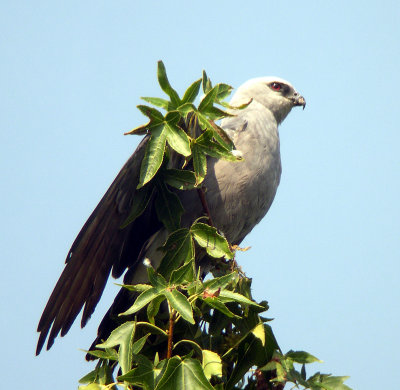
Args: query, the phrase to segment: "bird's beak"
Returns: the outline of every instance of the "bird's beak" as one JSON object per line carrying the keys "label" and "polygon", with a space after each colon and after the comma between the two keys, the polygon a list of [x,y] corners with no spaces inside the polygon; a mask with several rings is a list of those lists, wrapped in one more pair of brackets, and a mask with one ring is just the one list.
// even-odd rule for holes
{"label": "bird's beak", "polygon": [[303,96],[299,95],[295,95],[292,100],[294,104],[294,106],[302,106],[304,111],[305,105],[306,107],[306,102]]}

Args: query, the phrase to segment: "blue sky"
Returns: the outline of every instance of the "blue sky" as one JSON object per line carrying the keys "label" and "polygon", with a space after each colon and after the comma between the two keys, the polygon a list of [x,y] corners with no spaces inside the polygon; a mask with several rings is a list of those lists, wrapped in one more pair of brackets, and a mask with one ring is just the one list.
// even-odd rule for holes
{"label": "blue sky", "polygon": [[1,321],[3,382],[43,389],[76,389],[78,379],[91,369],[80,350],[89,347],[97,326],[119,288],[110,283],[87,328],[80,330],[78,320],[65,338],[57,340],[53,349],[35,358],[36,326],[45,303],[63,268],[63,260],[76,234],[140,139],[121,135],[146,120],[135,107],[143,96],[162,96],[156,81],[156,61],[163,59],[171,82],[180,93],[206,69],[213,82],[226,82],[236,87],[249,78],[273,74],[291,81],[307,100],[306,110],[293,110],[280,129],[283,178],[271,211],[243,243],[253,247],[238,260],[252,280],[255,298],[269,300],[273,328],[283,350],[304,348],[325,361],[309,369],[351,376],[348,382],[354,389],[391,388],[398,368],[399,333],[400,185],[398,106],[400,55],[400,7],[398,1],[307,1],[289,2],[263,1],[242,2],[205,0],[196,4],[188,2],[21,1],[1,3],[0,119],[1,199],[0,247],[3,267],[0,276],[2,317]]}

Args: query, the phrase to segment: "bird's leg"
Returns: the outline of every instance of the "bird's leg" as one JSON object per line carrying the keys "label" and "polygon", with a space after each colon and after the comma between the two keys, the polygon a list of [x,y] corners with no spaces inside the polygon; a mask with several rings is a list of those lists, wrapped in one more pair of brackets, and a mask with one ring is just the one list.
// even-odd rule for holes
{"label": "bird's leg", "polygon": [[208,217],[209,225],[215,227],[212,220],[210,212],[205,196],[205,187],[201,186],[203,187],[198,188],[197,191],[201,202],[205,213],[206,213],[207,217]]}

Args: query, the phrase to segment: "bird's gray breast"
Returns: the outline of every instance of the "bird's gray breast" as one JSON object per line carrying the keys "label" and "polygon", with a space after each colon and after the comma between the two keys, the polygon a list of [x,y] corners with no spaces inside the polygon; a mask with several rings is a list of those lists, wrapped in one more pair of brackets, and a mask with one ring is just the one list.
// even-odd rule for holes
{"label": "bird's gray breast", "polygon": [[227,237],[228,241],[236,244],[240,243],[243,239],[265,215],[270,207],[275,195],[280,180],[281,168],[279,145],[279,136],[276,122],[269,110],[256,108],[258,109],[247,109],[239,115],[224,121],[222,125],[233,139],[237,150],[241,152],[244,159],[239,162],[212,159],[208,159],[208,170],[204,185],[206,189],[206,199],[215,226]]}

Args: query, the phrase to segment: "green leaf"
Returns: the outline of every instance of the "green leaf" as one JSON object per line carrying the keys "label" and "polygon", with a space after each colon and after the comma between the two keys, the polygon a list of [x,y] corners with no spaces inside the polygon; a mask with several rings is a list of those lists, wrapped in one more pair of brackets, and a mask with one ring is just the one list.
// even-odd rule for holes
{"label": "green leaf", "polygon": [[216,309],[222,313],[226,316],[230,318],[237,318],[239,319],[240,317],[233,313],[216,297],[213,298],[209,297],[206,298],[200,297],[206,304],[215,309]]}
{"label": "green leaf", "polygon": [[216,99],[218,92],[218,86],[215,86],[209,91],[207,93],[204,97],[200,103],[198,107],[198,111],[202,113],[206,113],[209,108],[212,107]]}
{"label": "green leaf", "polygon": [[170,232],[172,232],[179,229],[181,216],[183,214],[184,210],[178,196],[174,193],[170,191],[162,181],[157,181],[157,187],[158,193],[155,202],[155,207],[158,218],[164,225],[166,229]]}
{"label": "green leaf", "polygon": [[284,356],[291,359],[292,360],[297,363],[304,364],[318,362],[322,363],[322,361],[307,352],[303,351],[288,351]]}
{"label": "green leaf", "polygon": [[176,91],[172,88],[167,77],[166,70],[164,65],[162,61],[158,61],[158,65],[157,74],[159,84],[162,90],[170,97],[172,106],[175,108],[179,106],[181,103],[179,96]]}
{"label": "green leaf", "polygon": [[202,82],[202,79],[199,79],[191,84],[187,90],[186,90],[182,99],[182,103],[193,103],[197,96],[199,92],[200,86]]}
{"label": "green leaf", "polygon": [[223,288],[220,292],[219,297],[223,302],[230,302],[234,301],[239,303],[253,306],[258,307],[262,309],[265,307],[261,306],[254,301],[253,301],[238,293],[236,293],[232,291],[224,289]]}
{"label": "green leaf", "polygon": [[194,275],[194,265],[192,260],[179,268],[172,271],[170,279],[170,285],[180,285],[193,281]]}
{"label": "green leaf", "polygon": [[155,334],[159,334],[167,337],[168,336],[166,332],[162,329],[158,327],[153,324],[146,322],[137,322],[136,325],[138,327],[143,327],[149,329],[150,333]]}
{"label": "green leaf", "polygon": [[155,316],[158,314],[161,303],[165,300],[165,297],[163,296],[159,296],[151,301],[147,307],[147,315],[150,323],[154,325],[155,323]]}
{"label": "green leaf", "polygon": [[258,325],[251,330],[251,333],[257,338],[258,338],[263,346],[265,345],[265,341],[266,337],[264,328],[264,324],[260,322]]}
{"label": "green leaf", "polygon": [[212,88],[212,84],[210,79],[208,77],[205,71],[203,69],[202,75],[202,79],[203,91],[205,94],[209,92]]}
{"label": "green leaf", "polygon": [[100,350],[96,350],[86,351],[85,352],[92,356],[96,357],[100,359],[114,360],[118,360],[118,354],[116,350],[112,348],[108,348],[104,351]]}
{"label": "green leaf", "polygon": [[213,142],[213,132],[210,130],[206,130],[202,135],[195,140],[196,147],[199,147],[202,152],[219,159],[220,158],[231,161],[239,161],[239,158],[232,154],[232,151],[223,146],[219,143]]}
{"label": "green leaf", "polygon": [[196,177],[194,171],[175,169],[168,169],[163,172],[163,178],[166,183],[171,186],[178,189],[183,190],[187,190],[195,188],[196,184]]}
{"label": "green leaf", "polygon": [[200,184],[204,179],[206,175],[207,171],[207,161],[206,157],[200,147],[197,147],[195,143],[193,144],[192,145],[192,151],[193,165],[196,177],[196,185]]}
{"label": "green leaf", "polygon": [[319,372],[318,372],[314,374],[307,380],[311,383],[312,382],[319,382],[324,375]]}
{"label": "green leaf", "polygon": [[232,140],[225,130],[216,124],[215,123],[211,123],[211,127],[213,132],[214,139],[215,138],[219,144],[230,151],[231,151],[235,148],[234,144]]}
{"label": "green leaf", "polygon": [[217,99],[218,101],[226,99],[231,93],[233,89],[233,87],[227,84],[221,83],[220,83],[215,86],[216,87],[218,87]]}
{"label": "green leaf", "polygon": [[195,279],[186,286],[186,290],[187,290],[189,295],[191,296],[199,294],[201,294],[204,290],[203,284],[201,278],[201,273],[200,266],[197,270],[197,274],[195,275]]}
{"label": "green leaf", "polygon": [[228,103],[223,101],[219,101],[218,104],[219,104],[226,108],[236,110],[242,110],[250,105],[250,102],[251,104],[253,100],[251,97],[248,101],[238,106],[233,106]]}
{"label": "green leaf", "polygon": [[155,97],[141,97],[141,99],[154,105],[162,108],[168,111],[171,109],[171,105],[170,102],[164,99]]}
{"label": "green leaf", "polygon": [[145,390],[153,390],[155,382],[154,367],[151,361],[146,357],[142,355],[137,355],[134,360],[137,365],[137,367],[123,375],[117,377],[118,380],[127,382],[132,385],[143,386]]}
{"label": "green leaf", "polygon": [[[239,292],[241,294],[250,299],[252,299],[251,290],[251,279],[248,278],[244,276],[242,276],[238,281],[238,287],[235,291]],[[264,301],[263,306],[265,309],[264,311],[268,309],[268,305],[266,301]],[[262,302],[258,304],[262,305]]]}
{"label": "green leaf", "polygon": [[[101,366],[97,365],[96,369],[92,371],[83,377],[79,380],[79,383],[84,384],[92,384],[92,382],[95,382],[95,384],[104,385],[111,383],[115,382],[114,381],[112,374],[112,370],[110,366],[106,364],[101,363]],[[82,386],[82,388],[86,388],[87,389],[89,387]]]}
{"label": "green leaf", "polygon": [[[261,348],[268,343],[268,339],[269,335],[267,332],[268,331],[265,327],[265,324],[259,323],[256,326],[246,332],[242,330],[242,336],[234,344],[223,356],[223,358],[227,356],[239,346],[253,340],[255,337],[260,343]],[[272,358],[272,354],[269,358],[265,353],[267,352],[266,348],[263,349],[266,350],[261,353],[262,357],[266,356],[266,360],[270,360]],[[269,363],[260,369],[265,370],[269,370],[272,368],[267,367]],[[263,330],[262,325],[264,325],[264,329]]]}
{"label": "green leaf", "polygon": [[150,119],[151,127],[164,121],[164,117],[162,113],[156,109],[155,108],[144,105],[138,105],[137,108],[146,116]]}
{"label": "green leaf", "polygon": [[294,383],[297,383],[307,388],[308,387],[308,383],[307,382],[298,371],[294,369],[290,369],[286,374],[286,377],[287,381],[290,381]]}
{"label": "green leaf", "polygon": [[239,274],[235,271],[226,275],[208,280],[204,283],[204,288],[206,288],[210,290],[213,290],[222,289],[226,287],[230,284],[236,284],[239,278]]}
{"label": "green leaf", "polygon": [[228,390],[232,389],[235,384],[239,382],[251,367],[255,365],[259,366],[266,363],[266,356],[265,351],[262,344],[262,341],[259,337],[255,336],[253,332],[250,332],[244,340],[239,344],[238,353],[238,358],[235,366],[226,386],[226,389]]}
{"label": "green leaf", "polygon": [[207,116],[201,113],[202,112],[197,112],[196,115],[199,124],[204,131],[206,130],[210,130],[213,131],[212,125]]}
{"label": "green leaf", "polygon": [[264,367],[269,367],[267,371],[270,371],[275,370],[275,378],[273,379],[274,383],[280,383],[285,384],[286,382],[286,377],[287,373],[279,362],[271,361]]}
{"label": "green leaf", "polygon": [[159,125],[151,128],[151,135],[149,140],[147,143],[144,157],[141,165],[139,185],[136,187],[138,188],[142,187],[154,177],[161,165],[164,157],[164,153],[166,145],[166,133],[163,131],[164,127],[163,125]]}
{"label": "green leaf", "polygon": [[197,222],[191,226],[190,230],[194,238],[198,244],[202,247],[206,248],[207,253],[211,256],[216,258],[225,257],[230,259],[233,258],[234,253],[230,251],[228,243],[226,239],[219,234],[217,232],[216,228],[215,228],[203,223]]}
{"label": "green leaf", "polygon": [[213,139],[213,131],[209,129],[207,129],[198,137],[195,140],[196,145],[200,146],[204,148],[208,148],[211,143],[212,145]]}
{"label": "green leaf", "polygon": [[189,340],[183,339],[174,344],[173,349],[175,349],[181,344],[189,344],[194,351],[200,356],[202,356],[202,348],[195,342],[191,340]]}
{"label": "green leaf", "polygon": [[267,324],[264,324],[265,338],[265,350],[267,354],[267,360],[271,360],[275,351],[280,351],[280,348],[274,335],[271,326]]}
{"label": "green leaf", "polygon": [[[327,390],[352,390],[348,386],[343,383],[343,382],[349,378],[348,376],[332,376],[328,375],[324,376],[321,375],[321,382],[318,384],[322,384],[322,386],[321,387]],[[313,384],[317,384],[319,383],[317,382]]]}
{"label": "green leaf", "polygon": [[205,376],[199,361],[189,358],[182,360],[179,356],[175,356],[168,360],[166,369],[161,379],[154,390],[169,390],[173,389],[186,390],[214,390],[212,386]]}
{"label": "green leaf", "polygon": [[233,150],[234,146],[233,142],[225,131],[220,127],[213,122],[208,119],[207,116],[202,114],[203,113],[198,112],[197,115],[200,124],[203,129],[212,131],[213,134],[216,140],[222,145],[229,150]]}
{"label": "green leaf", "polygon": [[280,359],[280,362],[284,370],[288,373],[289,371],[294,369],[294,362],[290,358],[286,358],[283,354]]}
{"label": "green leaf", "polygon": [[150,333],[147,334],[139,339],[133,343],[132,350],[132,354],[137,355],[142,349],[146,342],[148,337],[149,337]]}
{"label": "green leaf", "polygon": [[222,362],[220,356],[215,352],[208,350],[203,350],[202,353],[202,365],[204,373],[207,379],[210,380],[212,376],[222,377]]}
{"label": "green leaf", "polygon": [[182,117],[186,117],[190,112],[195,112],[196,110],[195,106],[191,103],[185,103],[176,108],[176,110]]}
{"label": "green leaf", "polygon": [[96,347],[101,348],[111,348],[119,345],[119,349],[118,353],[119,359],[119,363],[121,367],[122,373],[126,373],[131,369],[132,363],[132,356],[133,340],[135,332],[136,327],[136,323],[133,321],[128,321],[123,324],[117,328],[113,331],[111,333],[107,340],[103,343],[96,345]]}
{"label": "green leaf", "polygon": [[112,331],[110,335],[107,339],[107,340],[102,343],[95,345],[97,346],[95,347],[107,349],[105,348],[111,348],[120,345],[127,337],[131,337],[132,332],[135,330],[135,325],[134,321],[127,321]]}
{"label": "green leaf", "polygon": [[158,289],[157,289],[153,287],[141,293],[135,301],[135,302],[129,309],[119,315],[121,316],[133,314],[135,313],[145,306],[152,300],[161,295],[161,294]]}
{"label": "green leaf", "polygon": [[79,380],[78,382],[82,384],[86,384],[91,383],[95,381],[98,375],[98,369],[96,369],[90,372],[80,379]]}
{"label": "green leaf", "polygon": [[194,248],[192,240],[191,235],[188,229],[182,228],[172,233],[168,238],[163,248],[166,252],[158,268],[158,272],[168,279],[172,271],[178,267],[182,264],[187,262],[194,257]]}
{"label": "green leaf", "polygon": [[184,156],[190,156],[191,152],[189,139],[186,133],[175,124],[166,121],[164,128],[169,146],[173,149],[180,154]]}
{"label": "green leaf", "polygon": [[137,190],[136,190],[133,198],[133,202],[131,210],[129,215],[126,219],[121,226],[121,229],[125,227],[137,219],[144,211],[147,207],[150,200],[154,192],[154,186],[149,184]]}
{"label": "green leaf", "polygon": [[196,323],[195,322],[193,316],[191,305],[185,296],[175,288],[168,288],[163,292],[168,301],[171,307],[181,315],[183,319],[187,321],[192,324]]}
{"label": "green leaf", "polygon": [[208,108],[202,111],[202,113],[207,115],[209,119],[215,121],[228,117],[234,116],[234,115],[220,109],[216,107],[212,106],[213,107],[208,107]]}
{"label": "green leaf", "polygon": [[164,277],[160,274],[155,271],[152,267],[148,267],[147,270],[149,280],[153,287],[155,287],[158,291],[162,291],[163,290],[167,287],[167,283]]}
{"label": "green leaf", "polygon": [[124,135],[142,135],[147,134],[148,131],[151,124],[151,122],[150,120],[147,124],[143,125],[141,125],[129,131],[124,133]]}
{"label": "green leaf", "polygon": [[116,284],[116,285],[127,289],[130,291],[137,292],[141,292],[148,290],[153,287],[152,286],[148,284],[144,284],[126,285]]}

